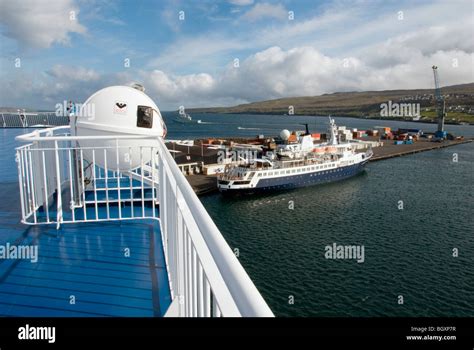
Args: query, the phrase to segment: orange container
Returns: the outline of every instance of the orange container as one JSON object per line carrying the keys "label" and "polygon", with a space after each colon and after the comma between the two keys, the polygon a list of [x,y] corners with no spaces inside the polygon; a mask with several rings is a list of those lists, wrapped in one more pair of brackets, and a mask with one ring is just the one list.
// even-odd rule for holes
{"label": "orange container", "polygon": [[291,142],[296,142],[297,140],[297,136],[294,134],[292,134],[288,137],[288,141]]}

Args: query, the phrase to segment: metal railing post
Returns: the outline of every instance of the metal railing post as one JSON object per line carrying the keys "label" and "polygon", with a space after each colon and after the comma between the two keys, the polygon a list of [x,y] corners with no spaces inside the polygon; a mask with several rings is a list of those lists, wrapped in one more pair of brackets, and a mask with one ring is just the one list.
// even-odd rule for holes
{"label": "metal railing post", "polygon": [[60,169],[58,145],[58,141],[54,141],[55,149],[56,179],[56,188],[57,198],[56,200],[57,204],[57,229],[59,229],[61,223],[63,218],[62,205],[62,194],[60,176]]}

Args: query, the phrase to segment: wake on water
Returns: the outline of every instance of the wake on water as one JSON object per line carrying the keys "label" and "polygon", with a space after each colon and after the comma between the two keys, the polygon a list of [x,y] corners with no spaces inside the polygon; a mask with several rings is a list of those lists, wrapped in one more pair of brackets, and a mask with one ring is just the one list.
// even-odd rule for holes
{"label": "wake on water", "polygon": [[237,129],[242,130],[261,130],[261,128],[247,128],[238,126]]}

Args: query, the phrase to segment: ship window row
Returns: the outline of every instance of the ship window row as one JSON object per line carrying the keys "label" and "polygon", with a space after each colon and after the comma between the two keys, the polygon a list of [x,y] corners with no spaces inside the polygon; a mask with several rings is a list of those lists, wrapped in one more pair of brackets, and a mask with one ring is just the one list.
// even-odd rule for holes
{"label": "ship window row", "polygon": [[[288,174],[305,172],[309,170],[309,171],[313,171],[322,169],[326,169],[334,167],[331,165],[325,164],[323,165],[317,166],[313,166],[306,169],[300,168],[295,169],[285,170],[270,172],[262,172],[257,174],[258,177],[265,176],[281,175]],[[351,164],[354,161],[350,161]],[[326,173],[328,172],[323,172]]]}
{"label": "ship window row", "polygon": [[257,173],[257,177],[264,176],[282,175],[287,174],[292,174],[304,172],[308,171],[313,171],[322,169],[326,169],[332,167],[329,165],[317,165],[319,166],[315,166],[305,169],[301,169],[303,168],[284,170],[279,171],[271,172],[273,171],[267,172],[265,172]]}

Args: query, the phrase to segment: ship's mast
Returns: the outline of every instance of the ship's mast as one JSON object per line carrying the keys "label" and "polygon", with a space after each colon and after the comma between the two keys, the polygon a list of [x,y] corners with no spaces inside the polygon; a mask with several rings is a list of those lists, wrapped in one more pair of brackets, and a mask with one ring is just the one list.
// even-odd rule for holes
{"label": "ship's mast", "polygon": [[329,116],[329,130],[330,137],[329,144],[332,145],[337,145],[338,143],[337,126],[335,123],[334,119]]}

